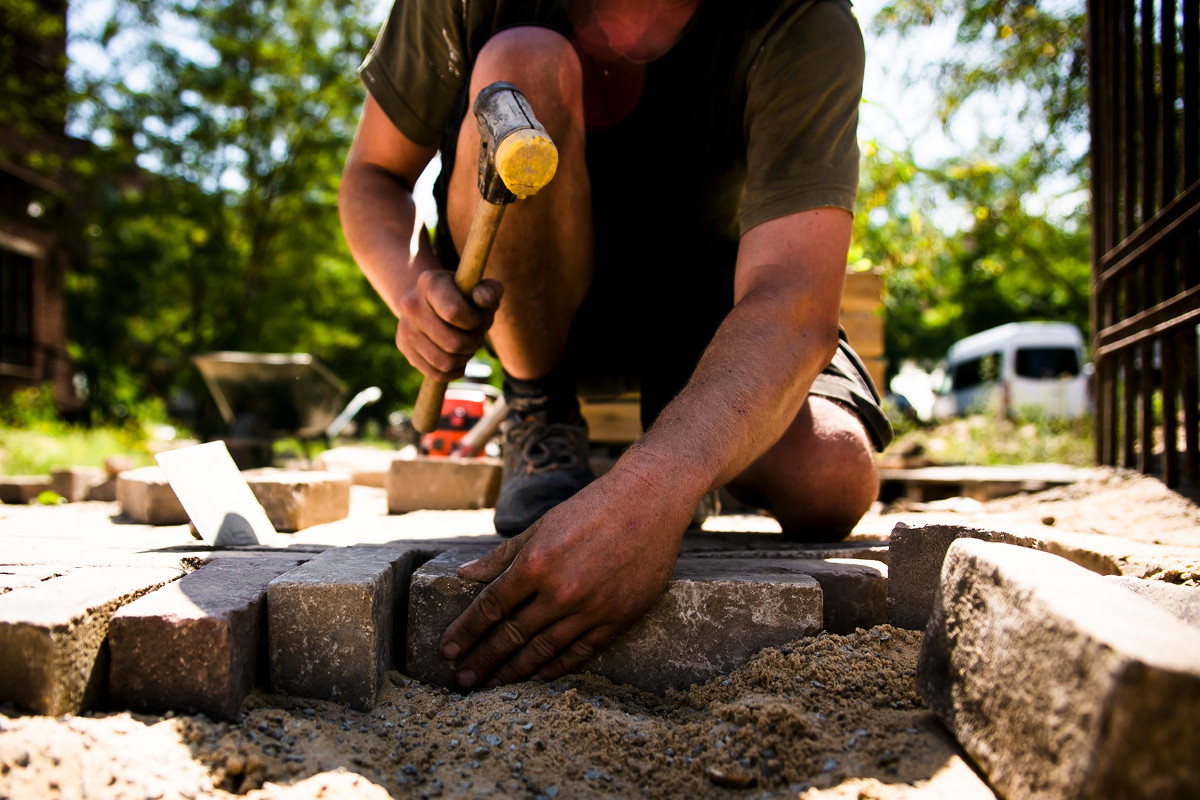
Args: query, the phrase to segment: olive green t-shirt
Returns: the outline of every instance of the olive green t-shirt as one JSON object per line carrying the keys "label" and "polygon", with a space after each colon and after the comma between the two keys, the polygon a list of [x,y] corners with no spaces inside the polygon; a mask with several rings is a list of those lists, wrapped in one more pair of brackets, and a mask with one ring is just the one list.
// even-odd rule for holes
{"label": "olive green t-shirt", "polygon": [[[703,0],[688,28],[667,54],[645,65],[631,65],[609,115],[589,113],[587,153],[598,244],[609,226],[644,226],[678,242],[685,238],[698,248],[711,237],[734,238],[762,222],[812,208],[832,206],[853,211],[858,178],[857,122],[864,62],[862,34],[846,0]],[[457,124],[456,108],[475,59],[491,34],[522,23],[548,26],[573,39],[574,0],[397,0],[360,72],[366,87],[399,131],[418,144],[438,147]],[[609,75],[610,64],[592,64],[581,50],[585,75]]]}

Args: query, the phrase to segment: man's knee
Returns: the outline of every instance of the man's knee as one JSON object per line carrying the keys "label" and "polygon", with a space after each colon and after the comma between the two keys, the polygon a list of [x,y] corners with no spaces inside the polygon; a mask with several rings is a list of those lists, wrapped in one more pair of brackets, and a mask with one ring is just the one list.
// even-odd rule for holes
{"label": "man's knee", "polygon": [[581,64],[573,46],[567,38],[555,31],[542,26],[518,26],[501,31],[491,37],[480,51],[472,70],[471,83],[471,96],[494,81],[503,80],[515,84],[530,101],[541,122],[549,127],[551,123],[541,117],[561,113],[571,113],[579,117],[571,122],[582,123],[583,93]]}
{"label": "man's knee", "polygon": [[840,405],[820,397],[810,397],[792,425],[779,442],[729,488],[736,497],[769,510],[775,517],[788,538],[800,541],[834,541],[847,536],[878,497],[879,481],[871,440],[857,415]]}

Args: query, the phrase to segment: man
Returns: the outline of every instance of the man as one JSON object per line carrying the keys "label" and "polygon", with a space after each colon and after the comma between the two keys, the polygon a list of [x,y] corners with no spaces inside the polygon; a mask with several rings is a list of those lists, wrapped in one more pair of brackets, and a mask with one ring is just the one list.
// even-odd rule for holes
{"label": "man", "polygon": [[[879,490],[873,451],[885,447],[892,433],[864,370],[839,336],[838,319],[857,179],[856,126],[862,76],[862,36],[845,0],[709,2],[698,0],[399,0],[361,72],[370,93],[344,175],[339,209],[356,260],[398,318],[397,347],[425,376],[454,379],[485,340],[504,368],[504,392],[512,409],[507,423],[504,485],[496,510],[497,530],[514,537],[458,573],[489,584],[442,638],[463,687],[557,677],[574,670],[648,609],[666,586],[698,500],[718,486],[775,514],[787,535],[803,539],[843,537],[869,507]],[[498,79],[518,85],[560,150],[559,172],[547,188],[507,210],[482,282],[464,299],[451,276],[477,200],[478,133],[468,109],[478,91]],[[587,432],[575,398],[579,384],[640,386],[646,431],[602,477],[593,480],[586,461]],[[443,161],[435,255],[417,226],[411,186],[439,148]]]}

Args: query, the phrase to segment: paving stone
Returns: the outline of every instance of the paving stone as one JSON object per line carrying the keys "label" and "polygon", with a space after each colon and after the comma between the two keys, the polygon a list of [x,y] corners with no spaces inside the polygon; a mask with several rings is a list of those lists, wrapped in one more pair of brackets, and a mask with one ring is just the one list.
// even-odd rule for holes
{"label": "paving stone", "polygon": [[328,550],[303,565],[271,581],[268,587],[268,628],[270,685],[274,691],[342,703],[362,711],[371,708],[385,671],[402,660],[409,578],[422,552],[405,545],[362,545]]}
{"label": "paving stone", "polygon": [[153,525],[174,525],[185,524],[190,520],[161,468],[155,465],[121,472],[117,478],[117,500],[121,505],[123,513],[135,522]]}
{"label": "paving stone", "polygon": [[228,719],[236,715],[246,694],[256,685],[260,671],[265,673],[266,599],[268,582],[301,563],[303,556],[262,556],[254,557],[218,558],[175,582],[143,596],[118,610],[109,624],[109,650],[111,657],[109,684],[111,702],[115,707],[141,711],[173,710],[204,713],[212,717]]}
{"label": "paving stone", "polygon": [[887,602],[888,568],[884,563],[855,558],[820,558],[813,555],[813,551],[802,551],[802,555],[781,552],[760,554],[734,553],[719,559],[719,554],[707,553],[697,558],[713,562],[708,571],[711,576],[758,574],[768,576],[774,574],[770,565],[781,571],[809,575],[819,583],[823,595],[823,629],[834,634],[850,634],[859,628],[868,629],[887,622]]}
{"label": "paving stone", "polygon": [[386,485],[389,513],[395,514],[425,509],[452,510],[490,508],[494,506],[500,488],[502,465],[499,459],[483,458],[418,457],[414,459],[397,459],[392,462]]}
{"label": "paving stone", "polygon": [[399,457],[399,451],[360,446],[334,447],[317,456],[316,469],[348,475],[354,485],[362,485],[385,489],[387,476],[392,461]]}
{"label": "paving stone", "polygon": [[182,575],[180,567],[101,567],[80,569],[29,588],[15,589],[0,596],[0,701],[10,701],[21,708],[47,715],[75,714],[92,707],[102,698],[107,682],[108,653],[104,644],[111,616],[122,606]]}
{"label": "paving stone", "polygon": [[[64,498],[69,502],[78,502],[95,498],[91,497],[93,490],[109,481],[111,477],[105,470],[98,468],[76,467],[51,470],[51,490]],[[115,492],[115,483],[110,484]]]}
{"label": "paving stone", "polygon": [[1146,580],[1125,576],[1105,576],[1104,580],[1122,588],[1132,591],[1190,625],[1200,627],[1200,587],[1171,584],[1162,581]]}
{"label": "paving stone", "polygon": [[1146,601],[1063,558],[1021,547],[966,539],[950,545],[919,659],[916,685],[923,697],[1003,797],[1012,798],[1110,798],[1191,796],[1200,781],[1200,725],[1200,632]]}
{"label": "paving stone", "polygon": [[264,468],[241,472],[244,478],[276,530],[283,532],[295,532],[312,526],[341,520],[349,515],[351,481],[349,477],[328,472]]}
{"label": "paving stone", "polygon": [[[781,560],[722,562],[718,560],[681,557],[664,594],[649,612],[583,669],[655,693],[699,683],[743,665],[762,647],[783,644],[818,632],[822,625],[822,592],[816,579]],[[436,685],[454,686],[454,667],[439,656],[438,645],[446,628],[470,603],[484,585],[457,578],[456,567],[487,550],[459,549],[441,554],[414,572],[409,607],[407,674]]]}
{"label": "paving stone", "polygon": [[0,476],[0,502],[8,504],[26,504],[35,500],[43,492],[51,489],[51,479],[47,476]]}

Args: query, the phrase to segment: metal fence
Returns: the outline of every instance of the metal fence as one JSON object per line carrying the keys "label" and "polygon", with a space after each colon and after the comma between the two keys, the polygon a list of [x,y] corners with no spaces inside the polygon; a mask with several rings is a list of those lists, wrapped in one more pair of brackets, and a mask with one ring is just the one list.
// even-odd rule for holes
{"label": "metal fence", "polygon": [[1200,319],[1200,4],[1198,0],[1088,0],[1093,212],[1093,353],[1096,370],[1096,462],[1123,466],[1161,476],[1170,487],[1200,479],[1200,386],[1197,342]]}

